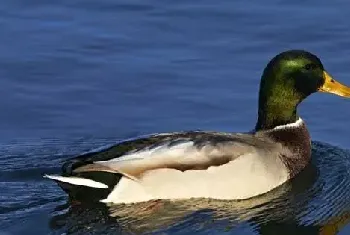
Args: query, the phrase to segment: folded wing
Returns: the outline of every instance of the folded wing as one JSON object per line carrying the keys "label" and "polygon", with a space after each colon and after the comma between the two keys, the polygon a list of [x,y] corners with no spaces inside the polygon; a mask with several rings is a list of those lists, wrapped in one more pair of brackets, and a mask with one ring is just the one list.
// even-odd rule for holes
{"label": "folded wing", "polygon": [[269,150],[277,146],[271,143],[248,134],[228,134],[201,132],[193,132],[185,134],[162,135],[158,137],[160,141],[151,145],[147,145],[142,148],[131,150],[119,157],[113,158],[107,160],[97,161],[75,168],[72,173],[94,172],[99,171],[115,173],[119,173],[132,179],[137,180],[146,172],[158,169],[169,168],[182,171],[191,170],[202,170],[225,164],[245,154]]}

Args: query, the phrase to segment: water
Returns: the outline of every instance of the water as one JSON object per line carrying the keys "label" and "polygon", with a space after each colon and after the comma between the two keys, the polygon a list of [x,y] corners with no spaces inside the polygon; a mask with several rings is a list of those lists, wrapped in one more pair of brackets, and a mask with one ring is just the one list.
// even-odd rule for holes
{"label": "water", "polygon": [[350,234],[349,161],[349,100],[325,94],[315,94],[304,102],[299,109],[300,114],[307,123],[314,141],[312,164],[295,180],[257,199],[240,202],[224,202],[208,200],[193,200],[175,203],[161,202],[129,206],[79,206],[69,207],[66,196],[56,184],[42,178],[43,173],[58,173],[64,160],[74,155],[124,139],[148,133],[198,129],[224,131],[248,131],[256,124],[257,92],[261,72],[269,59],[280,51],[293,48],[302,48],[312,51],[320,57],[329,73],[338,80],[349,84],[349,38],[350,30],[348,11],[350,3],[345,0],[309,2],[301,1],[285,2],[276,0],[267,2],[245,1],[149,1],[91,1],[65,0],[57,2],[13,0],[5,0],[0,2],[0,93],[0,234],[104,234],[108,233],[201,234],[319,234]]}

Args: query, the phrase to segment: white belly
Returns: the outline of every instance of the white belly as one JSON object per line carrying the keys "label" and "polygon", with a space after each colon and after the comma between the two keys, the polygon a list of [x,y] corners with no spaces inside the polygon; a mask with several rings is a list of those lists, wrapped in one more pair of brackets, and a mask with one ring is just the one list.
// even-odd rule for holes
{"label": "white belly", "polygon": [[147,172],[138,182],[122,176],[122,178],[108,197],[101,202],[109,203],[129,203],[146,201],[154,199],[180,199],[195,198],[232,199],[245,199],[265,193],[282,184],[288,180],[288,171],[280,159],[273,156],[258,156],[251,154],[247,154],[222,166],[211,167],[206,170],[189,170],[184,172],[172,169],[160,169]]}

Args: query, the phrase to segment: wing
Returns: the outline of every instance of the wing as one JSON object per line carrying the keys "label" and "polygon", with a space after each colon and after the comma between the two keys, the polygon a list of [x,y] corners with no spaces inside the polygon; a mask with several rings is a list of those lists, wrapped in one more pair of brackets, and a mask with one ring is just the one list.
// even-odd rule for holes
{"label": "wing", "polygon": [[[145,172],[163,168],[169,168],[182,171],[191,170],[200,170],[225,164],[245,154],[252,153],[263,154],[279,147],[271,141],[248,134],[228,134],[213,132],[183,132],[179,133],[154,135],[143,138],[123,142],[97,153],[91,153],[77,158],[70,163],[70,175],[83,174],[89,172],[106,172],[119,173],[132,179],[136,180],[142,177]],[[65,167],[66,171],[69,167]]]}

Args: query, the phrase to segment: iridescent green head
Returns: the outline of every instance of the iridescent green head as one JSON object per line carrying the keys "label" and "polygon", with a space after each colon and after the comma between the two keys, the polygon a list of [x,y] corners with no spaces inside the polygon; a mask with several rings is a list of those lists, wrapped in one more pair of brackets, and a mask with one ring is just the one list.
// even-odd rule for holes
{"label": "iridescent green head", "polygon": [[332,93],[346,97],[350,97],[350,88],[347,87],[335,81],[325,70],[323,65],[318,57],[308,52],[301,50],[289,50],[281,53],[274,57],[268,64],[264,70],[260,84],[259,99],[259,105],[258,120],[256,126],[256,130],[271,129],[277,126],[295,122],[297,119],[297,107],[306,97],[315,92],[320,91]]}

